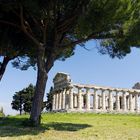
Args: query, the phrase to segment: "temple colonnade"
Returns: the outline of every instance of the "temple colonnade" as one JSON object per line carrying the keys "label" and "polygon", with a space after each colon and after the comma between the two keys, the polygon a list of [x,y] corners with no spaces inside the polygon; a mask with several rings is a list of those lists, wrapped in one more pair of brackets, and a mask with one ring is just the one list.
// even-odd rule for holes
{"label": "temple colonnade", "polygon": [[104,87],[92,85],[78,84],[73,84],[71,81],[70,76],[64,73],[58,73],[54,79],[54,83],[53,100],[53,111],[58,111],[77,112],[114,112],[127,113],[131,112],[132,113],[139,113],[140,109],[140,90],[134,89],[113,88],[111,87]]}

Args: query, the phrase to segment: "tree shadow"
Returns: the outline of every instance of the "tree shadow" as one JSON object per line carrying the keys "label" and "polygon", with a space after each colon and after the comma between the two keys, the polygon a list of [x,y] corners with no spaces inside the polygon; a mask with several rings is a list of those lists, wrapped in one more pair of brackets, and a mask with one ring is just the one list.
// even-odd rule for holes
{"label": "tree shadow", "polygon": [[26,118],[22,118],[8,117],[6,118],[0,118],[0,137],[10,137],[28,135],[39,135],[37,134],[42,133],[48,130],[53,130],[51,129],[58,131],[76,131],[90,127],[91,127],[91,125],[85,124],[68,123],[60,122],[52,122],[44,124],[43,124],[39,127],[31,127],[24,125],[28,123],[28,119]]}
{"label": "tree shadow", "polygon": [[80,129],[84,129],[92,126],[87,124],[82,124],[70,123],[56,122],[50,122],[52,123],[45,124],[44,128],[45,126],[46,128],[46,129],[50,130],[51,129],[59,131],[79,131]]}
{"label": "tree shadow", "polygon": [[27,118],[13,118],[7,117],[9,118],[0,118],[0,137],[7,137],[7,136],[11,137],[15,136],[30,135],[36,135],[40,133],[43,133],[45,130],[45,128],[41,126],[39,127],[31,127],[24,125],[27,124],[28,120]]}

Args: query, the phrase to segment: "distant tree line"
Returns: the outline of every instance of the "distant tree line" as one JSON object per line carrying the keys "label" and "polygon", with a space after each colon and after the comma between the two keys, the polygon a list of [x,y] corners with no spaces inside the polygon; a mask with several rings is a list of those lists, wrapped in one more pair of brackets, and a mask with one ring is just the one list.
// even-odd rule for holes
{"label": "distant tree line", "polygon": [[[19,111],[20,115],[22,115],[24,113],[30,113],[31,111],[31,110],[33,99],[35,88],[36,87],[31,84],[29,84],[29,86],[19,91],[14,94],[13,99],[11,104],[12,108],[13,109],[17,111]],[[42,107],[42,111],[45,108],[47,111],[51,111],[52,109],[52,98],[53,100],[52,93],[53,87],[51,87],[49,93],[47,93],[47,100],[43,102]]]}

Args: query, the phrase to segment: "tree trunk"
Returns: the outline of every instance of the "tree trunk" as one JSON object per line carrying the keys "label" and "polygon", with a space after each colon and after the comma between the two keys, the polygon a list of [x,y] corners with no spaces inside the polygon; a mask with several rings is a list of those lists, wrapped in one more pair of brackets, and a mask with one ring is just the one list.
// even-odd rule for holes
{"label": "tree trunk", "polygon": [[42,50],[39,50],[38,54],[37,63],[38,70],[37,75],[37,79],[35,93],[33,100],[32,107],[31,111],[30,120],[32,124],[30,125],[37,126],[40,124],[40,123],[42,107],[43,103],[43,99],[45,91],[46,84],[48,77],[45,67],[45,59],[44,54],[45,50],[44,49],[40,49]]}
{"label": "tree trunk", "polygon": [[0,67],[0,82],[3,76],[9,61],[12,60],[10,58],[6,57],[5,58],[4,56],[3,61]]}

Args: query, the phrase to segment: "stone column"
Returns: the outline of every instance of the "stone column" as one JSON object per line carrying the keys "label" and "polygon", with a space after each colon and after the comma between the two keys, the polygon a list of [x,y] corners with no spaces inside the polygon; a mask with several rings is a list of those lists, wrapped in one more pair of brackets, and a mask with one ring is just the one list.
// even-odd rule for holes
{"label": "stone column", "polygon": [[116,110],[119,111],[120,109],[120,101],[119,96],[119,92],[116,91]]}
{"label": "stone column", "polygon": [[82,105],[81,100],[82,99],[81,96],[81,88],[78,88],[78,110],[81,110],[82,109]]}
{"label": "stone column", "polygon": [[138,93],[136,93],[135,96],[135,109],[137,113],[139,111],[138,102]]}
{"label": "stone column", "polygon": [[74,106],[76,109],[77,105],[77,94],[75,94],[74,97]]}
{"label": "stone column", "polygon": [[101,99],[99,94],[98,96],[98,109],[100,109],[101,105]]}
{"label": "stone column", "polygon": [[84,106],[84,96],[85,95],[81,94],[81,103],[82,109]]}
{"label": "stone column", "polygon": [[126,109],[129,110],[129,96],[126,96],[126,102],[127,106]]}
{"label": "stone column", "polygon": [[63,92],[62,96],[63,95],[62,105],[62,109],[67,109],[65,108],[66,96],[66,89],[64,89]]}
{"label": "stone column", "polygon": [[55,110],[56,96],[55,93],[54,95],[53,93],[53,103],[52,110]]}
{"label": "stone column", "polygon": [[59,110],[61,110],[62,104],[62,91],[60,91],[59,96]]}
{"label": "stone column", "polygon": [[69,99],[70,101],[69,96],[69,90],[67,88],[65,95],[65,109],[68,110],[69,108]]}
{"label": "stone column", "polygon": [[69,105],[70,109],[73,109],[73,88],[72,87],[69,89],[70,93],[69,91],[70,101],[70,107]]}
{"label": "stone column", "polygon": [[112,91],[109,90],[109,111],[113,111],[113,98]]}
{"label": "stone column", "polygon": [[90,91],[89,93],[90,89],[86,89],[86,109],[89,110],[90,110]]}
{"label": "stone column", "polygon": [[123,99],[122,106],[123,111],[126,111],[127,110],[127,106],[126,101],[127,103],[126,98],[126,92],[123,92],[123,97],[122,101]]}
{"label": "stone column", "polygon": [[106,91],[102,90],[102,110],[105,111],[106,109],[106,103],[105,96],[105,92]]}
{"label": "stone column", "polygon": [[94,103],[93,101],[94,105],[93,108],[95,111],[98,110],[98,96],[96,91],[98,90],[94,89]]}
{"label": "stone column", "polygon": [[131,93],[129,93],[129,108],[131,112],[135,111],[133,109],[133,98]]}
{"label": "stone column", "polygon": [[56,93],[56,109],[57,111],[59,107],[59,103],[58,105],[59,101],[59,95],[60,94]]}

